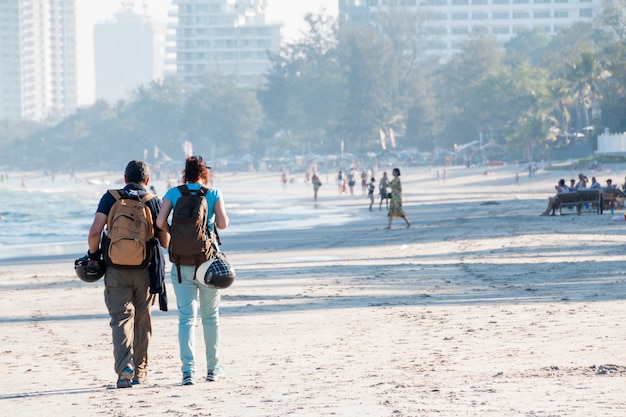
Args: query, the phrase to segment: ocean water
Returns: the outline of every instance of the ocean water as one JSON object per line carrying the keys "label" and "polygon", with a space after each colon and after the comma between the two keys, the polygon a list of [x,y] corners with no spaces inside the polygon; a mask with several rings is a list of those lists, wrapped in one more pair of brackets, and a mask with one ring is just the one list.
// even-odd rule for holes
{"label": "ocean water", "polygon": [[[0,182],[0,262],[8,260],[76,254],[87,251],[87,235],[100,198],[108,188],[120,188],[123,184],[113,184],[99,180],[86,180],[82,178],[65,176],[54,180],[43,176],[28,176],[26,187],[22,186],[21,176],[15,174]],[[250,232],[312,228],[318,225],[336,225],[349,222],[353,218],[344,210],[326,204],[315,206],[310,202],[298,204],[299,199],[281,194],[269,198],[264,194],[229,192],[228,186],[219,187],[225,195],[226,207],[231,222],[223,236]],[[164,194],[167,184],[156,181],[155,186],[160,196]]]}

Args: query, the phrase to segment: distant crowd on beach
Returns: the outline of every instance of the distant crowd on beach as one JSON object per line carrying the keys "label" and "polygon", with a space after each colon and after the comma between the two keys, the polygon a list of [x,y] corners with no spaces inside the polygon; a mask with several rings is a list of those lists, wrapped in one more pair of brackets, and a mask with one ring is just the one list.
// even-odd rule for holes
{"label": "distant crowd on beach", "polygon": [[[386,229],[391,228],[393,218],[400,218],[404,220],[407,228],[412,225],[402,207],[402,191],[399,168],[393,168],[391,179],[385,170],[377,182],[376,175],[379,167],[362,168],[354,163],[348,170],[339,169],[333,181],[339,195],[355,196],[355,190],[360,183],[361,195],[369,198],[369,211],[373,211],[376,195],[380,198],[378,211],[382,211],[382,205],[384,201],[389,222]],[[319,190],[323,184],[316,164],[311,164],[304,174],[304,183],[313,187],[313,199],[317,202]],[[280,179],[283,190],[287,189],[289,184],[296,182],[294,178],[289,179],[289,172],[285,169],[281,174]],[[439,181],[439,170],[436,175]],[[328,175],[325,180],[329,182]]]}

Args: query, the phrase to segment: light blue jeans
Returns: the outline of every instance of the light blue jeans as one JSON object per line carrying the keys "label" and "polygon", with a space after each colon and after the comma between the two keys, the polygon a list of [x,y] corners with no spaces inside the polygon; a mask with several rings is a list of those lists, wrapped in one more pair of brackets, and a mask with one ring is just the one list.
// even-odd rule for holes
{"label": "light blue jeans", "polygon": [[181,369],[183,373],[188,372],[196,373],[195,348],[195,326],[199,307],[202,322],[207,366],[207,370],[216,369],[219,365],[219,341],[220,337],[219,326],[219,313],[220,293],[217,288],[210,288],[202,286],[194,279],[195,267],[181,265],[180,269],[182,278],[179,284],[177,268],[174,263],[171,270],[171,278],[176,297],[179,316],[179,324],[178,333],[181,359],[182,363]]}

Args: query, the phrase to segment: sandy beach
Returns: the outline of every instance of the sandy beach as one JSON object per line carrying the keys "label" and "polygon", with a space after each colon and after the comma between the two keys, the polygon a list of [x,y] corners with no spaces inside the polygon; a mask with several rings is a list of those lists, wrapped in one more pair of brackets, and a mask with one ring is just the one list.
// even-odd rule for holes
{"label": "sandy beach", "polygon": [[[399,218],[388,231],[385,210],[368,211],[369,201],[357,186],[354,196],[338,195],[331,171],[321,176],[324,185],[315,204],[312,188],[299,179],[283,191],[277,174],[222,174],[218,185],[225,194],[249,194],[282,199],[289,205],[340,205],[352,218],[347,224],[234,235],[222,232],[223,248],[237,269],[237,282],[224,292],[221,307],[222,357],[227,373],[225,379],[182,387],[178,353],[176,304],[170,283],[168,289],[170,312],[155,311],[148,383],[128,389],[115,389],[109,319],[103,300],[104,283],[86,284],[74,276],[73,257],[0,263],[0,337],[1,343],[0,416],[231,416],[236,417],[329,416],[424,417],[445,416],[501,417],[506,416],[626,416],[626,277],[624,212],[540,217],[559,178],[574,178],[578,172],[541,170],[530,179],[523,167],[448,167],[446,180],[436,181],[436,168],[403,168],[404,207],[413,226],[407,230]],[[608,166],[595,174],[602,184],[609,176],[621,185],[626,166]],[[200,326],[197,333],[200,369],[204,369]]]}

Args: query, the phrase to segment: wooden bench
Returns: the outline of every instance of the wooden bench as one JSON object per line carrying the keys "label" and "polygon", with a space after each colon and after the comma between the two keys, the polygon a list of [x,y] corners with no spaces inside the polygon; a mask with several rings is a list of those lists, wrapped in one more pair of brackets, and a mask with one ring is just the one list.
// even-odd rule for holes
{"label": "wooden bench", "polygon": [[586,188],[584,189],[579,189],[578,193],[580,197],[580,207],[579,211],[582,212],[584,211],[592,213],[602,214],[603,210],[602,203],[602,194],[601,189],[597,188],[597,189]]}
{"label": "wooden bench", "polygon": [[[563,209],[565,208],[576,209],[575,213],[579,215],[584,212],[602,214],[603,210],[603,194],[601,189],[579,189],[579,190],[568,192],[558,194],[559,202],[559,211],[561,215],[568,214],[567,212],[564,213]],[[574,214],[573,210],[570,214]]]}
{"label": "wooden bench", "polygon": [[[559,211],[560,215],[569,214],[563,212],[563,208],[576,209],[575,213],[580,215],[580,197],[577,191],[572,191],[570,192],[558,193],[559,205]],[[571,214],[575,214],[572,211]]]}

